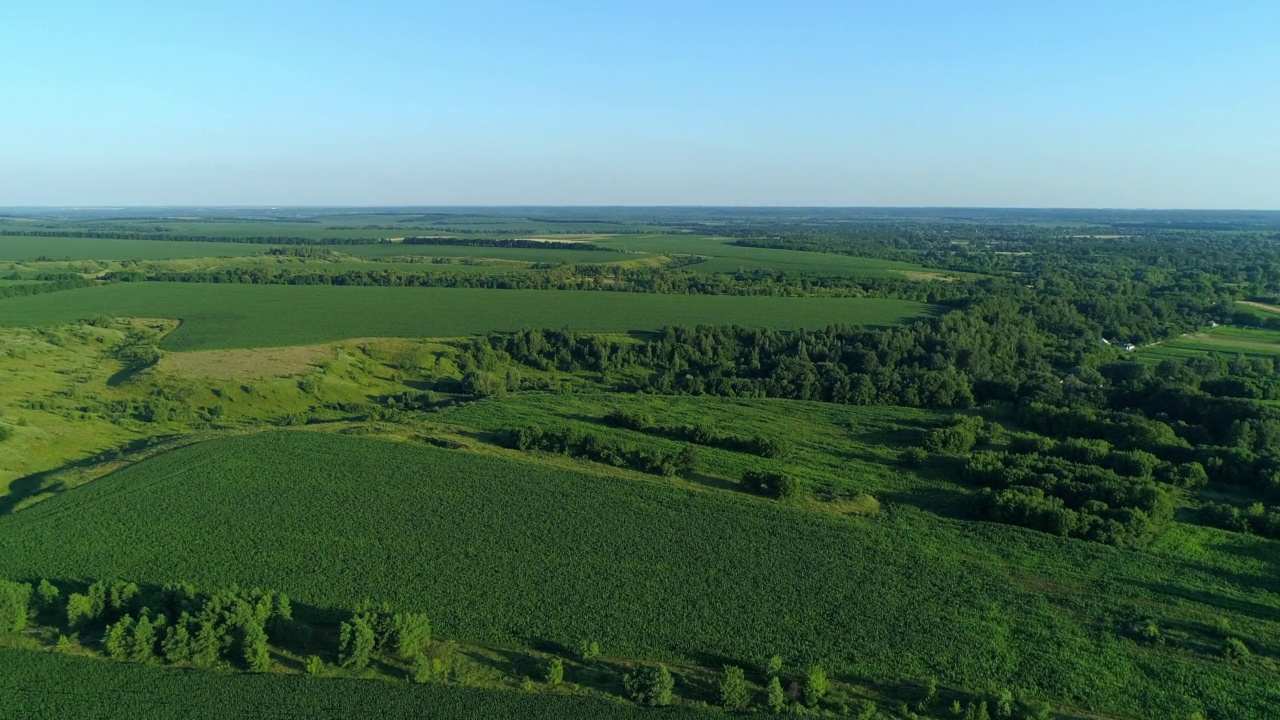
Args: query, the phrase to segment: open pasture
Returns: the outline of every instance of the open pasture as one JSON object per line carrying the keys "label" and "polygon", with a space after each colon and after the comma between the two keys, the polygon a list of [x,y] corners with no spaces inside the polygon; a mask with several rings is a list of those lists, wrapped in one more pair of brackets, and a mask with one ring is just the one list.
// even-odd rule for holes
{"label": "open pasture", "polygon": [[183,323],[162,342],[170,350],[220,349],[312,344],[354,337],[447,337],[533,327],[562,327],[601,332],[648,331],[671,325],[735,323],[778,328],[820,327],[835,323],[885,325],[900,323],[939,312],[937,307],[913,301],[886,299],[687,295],[566,291],[172,283],[148,282],[111,285],[0,300],[0,326],[55,326],[97,316],[178,318]]}
{"label": "open pasture", "polygon": [[[1150,718],[1180,717],[1206,704],[1225,717],[1263,719],[1280,699],[1280,692],[1266,668],[1234,666],[1213,655],[1144,646],[1117,634],[1124,617],[1155,616],[1163,626],[1205,629],[1221,614],[1231,615],[1234,630],[1263,653],[1278,629],[1276,596],[1219,581],[1221,571],[1244,572],[1248,563],[1219,564],[1219,551],[1202,537],[1195,559],[1181,560],[1174,549],[1146,555],[997,524],[953,521],[901,507],[873,520],[826,517],[760,498],[543,467],[533,463],[321,433],[279,431],[204,443],[161,455],[0,520],[0,576],[34,578],[126,577],[157,584],[181,578],[206,588],[235,583],[281,588],[297,602],[322,607],[350,607],[366,597],[429,613],[440,635],[478,642],[575,644],[581,638],[597,639],[608,652],[748,665],[777,652],[793,667],[820,660],[835,674],[877,679],[936,676],[944,686],[964,688],[1010,687],[1105,713]],[[1152,677],[1180,677],[1177,684],[1150,681]]]}

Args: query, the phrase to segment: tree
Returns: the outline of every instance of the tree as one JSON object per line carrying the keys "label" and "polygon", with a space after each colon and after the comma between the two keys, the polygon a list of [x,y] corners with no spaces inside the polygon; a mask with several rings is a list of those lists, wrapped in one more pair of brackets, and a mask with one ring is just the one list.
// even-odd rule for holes
{"label": "tree", "polygon": [[47,579],[42,579],[38,585],[35,592],[35,605],[37,612],[45,612],[54,609],[61,591]]}
{"label": "tree", "polygon": [[177,664],[189,662],[192,657],[192,644],[188,626],[190,622],[190,617],[184,613],[166,633],[161,643],[161,652],[167,662]]}
{"label": "tree", "polygon": [[635,702],[651,706],[665,706],[670,704],[674,686],[674,681],[664,663],[656,666],[642,666],[624,676],[624,687]]}
{"label": "tree", "polygon": [[29,607],[32,590],[30,584],[5,581],[0,581],[0,633],[4,633],[20,631],[26,627],[30,608]]}
{"label": "tree", "polygon": [[104,651],[109,658],[119,661],[126,661],[130,654],[130,645],[133,622],[132,616],[125,616],[115,623],[107,627],[102,640]]}
{"label": "tree", "polygon": [[361,616],[356,616],[349,622],[343,622],[340,626],[339,659],[341,666],[356,670],[361,670],[367,666],[375,644],[375,635],[367,619]]}
{"label": "tree", "polygon": [[211,668],[219,659],[221,648],[221,643],[215,619],[207,618],[201,621],[192,645],[191,661],[198,667]]}
{"label": "tree", "polygon": [[775,674],[770,680],[769,684],[766,690],[766,705],[774,712],[781,712],[784,708],[786,704],[785,694],[779,678]]}
{"label": "tree", "polygon": [[411,658],[416,656],[431,643],[432,627],[426,615],[421,613],[402,613],[394,615],[392,635],[392,645],[396,654],[402,658]]}
{"label": "tree", "polygon": [[435,670],[433,662],[431,658],[424,654],[420,653],[415,656],[410,666],[409,673],[409,677],[410,681],[416,684],[424,684],[433,680],[435,675]]}
{"label": "tree", "polygon": [[549,662],[545,673],[546,681],[551,685],[558,685],[562,682],[564,673],[563,661],[559,658],[552,658]]}
{"label": "tree", "polygon": [[857,720],[871,720],[876,716],[878,709],[876,703],[870,700],[863,699],[857,702],[853,709],[852,716]]}
{"label": "tree", "polygon": [[66,605],[66,621],[69,628],[73,630],[81,629],[89,624],[94,618],[94,612],[92,600],[88,596],[72,592],[68,597]]}
{"label": "tree", "polygon": [[317,676],[323,672],[324,668],[324,661],[317,655],[310,655],[305,664],[305,670],[308,676]]}
{"label": "tree", "polygon": [[815,665],[810,668],[806,676],[804,687],[804,695],[805,703],[811,707],[816,706],[821,699],[827,694],[829,687],[828,679],[824,670],[821,666]]}
{"label": "tree", "polygon": [[743,669],[735,666],[725,666],[723,678],[720,685],[720,694],[721,704],[726,710],[735,711],[746,709],[750,702],[750,695]]}
{"label": "tree", "polygon": [[268,637],[263,627],[255,622],[251,622],[246,627],[243,642],[243,658],[246,666],[251,672],[262,673],[269,671],[271,666],[271,659],[268,644]]}
{"label": "tree", "polygon": [[156,635],[156,630],[152,620],[145,612],[133,625],[129,647],[129,659],[138,663],[147,663],[154,659],[155,655]]}

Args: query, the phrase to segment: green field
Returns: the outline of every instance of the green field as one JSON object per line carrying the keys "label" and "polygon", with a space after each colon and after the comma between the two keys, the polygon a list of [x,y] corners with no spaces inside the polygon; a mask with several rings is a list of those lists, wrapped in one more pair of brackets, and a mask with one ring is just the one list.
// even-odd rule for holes
{"label": "green field", "polygon": [[[226,718],[430,718],[442,720],[470,720],[474,718],[527,718],[553,720],[634,720],[653,716],[652,712],[635,706],[588,698],[478,689],[438,684],[416,685],[368,680],[329,679],[319,680],[298,675],[257,675],[191,671],[119,663],[51,653],[0,648],[0,716],[7,718],[74,718],[78,720],[103,720],[126,717],[136,720],[220,720]],[[667,709],[661,717],[677,720],[709,717],[707,713],[684,709]]]}
{"label": "green field", "polygon": [[[1280,700],[1280,688],[1266,667],[1237,667],[1219,659],[1212,639],[1199,640],[1217,616],[1230,615],[1234,632],[1261,649],[1280,629],[1276,582],[1263,580],[1274,543],[1189,527],[1151,553],[1137,553],[996,524],[953,521],[901,505],[872,520],[831,517],[748,496],[541,467],[535,464],[328,434],[274,432],[211,442],[167,453],[0,520],[0,575],[11,577],[126,577],[156,584],[180,578],[210,588],[233,582],[284,589],[301,605],[349,607],[366,596],[429,613],[441,635],[484,642],[573,644],[582,637],[596,638],[609,652],[751,664],[775,652],[798,664],[819,659],[838,675],[884,681],[935,676],[946,686],[976,690],[1006,686],[1097,711],[1149,718],[1182,717],[1207,705],[1216,717],[1265,719]],[[1191,629],[1194,641],[1168,649],[1140,645],[1122,634],[1133,616],[1158,618],[1162,626]]]}
{"label": "green field", "polygon": [[1138,352],[1142,359],[1155,361],[1170,358],[1183,358],[1207,353],[1236,354],[1270,359],[1280,357],[1280,331],[1260,328],[1229,326],[1224,325],[1141,348]]}
{"label": "green field", "polygon": [[638,255],[630,253],[605,251],[525,248],[512,248],[473,246],[395,244],[344,246],[338,249],[349,254],[374,259],[392,256],[453,257],[497,258],[533,262],[562,263],[605,263],[634,259]]}
{"label": "green field", "polygon": [[632,235],[618,236],[598,241],[601,245],[633,251],[705,255],[712,259],[689,267],[694,270],[706,272],[730,272],[761,269],[822,274],[874,277],[910,277],[915,273],[937,273],[944,276],[959,277],[961,273],[932,271],[922,266],[904,262],[804,251],[735,246],[732,239],[695,235]]}
{"label": "green field", "polygon": [[609,332],[656,330],[666,325],[742,323],[782,328],[819,327],[834,323],[889,325],[936,313],[938,308],[914,301],[861,298],[798,298],[520,290],[212,284],[147,282],[127,283],[0,300],[0,326],[42,326],[63,324],[100,315],[180,318],[183,324],[163,341],[166,349],[185,350],[302,345],[356,337],[448,337],[526,327],[560,327]]}
{"label": "green field", "polygon": [[116,239],[0,236],[0,261],[32,261],[42,257],[54,260],[154,260],[173,258],[228,257],[265,253],[268,246],[215,242],[189,242],[154,240],[124,240]]}

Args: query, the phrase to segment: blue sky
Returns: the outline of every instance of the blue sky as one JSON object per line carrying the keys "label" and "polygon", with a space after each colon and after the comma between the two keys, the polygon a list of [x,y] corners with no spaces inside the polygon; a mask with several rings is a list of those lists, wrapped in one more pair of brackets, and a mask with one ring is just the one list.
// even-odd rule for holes
{"label": "blue sky", "polygon": [[1280,2],[1120,2],[824,2],[810,1],[424,2],[69,2],[7,3],[0,26],[0,205],[253,204],[511,204],[1183,207],[1280,209]]}

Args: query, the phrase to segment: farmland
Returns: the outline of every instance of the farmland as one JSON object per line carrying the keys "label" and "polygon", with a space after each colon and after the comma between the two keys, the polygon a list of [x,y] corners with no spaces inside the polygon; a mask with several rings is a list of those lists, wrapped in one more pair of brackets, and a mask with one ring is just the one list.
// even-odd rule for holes
{"label": "farmland", "polygon": [[[58,717],[91,720],[128,716],[140,720],[167,720],[178,717],[194,720],[215,720],[230,716],[262,718],[357,717],[376,707],[381,718],[421,718],[424,708],[430,708],[431,717],[449,720],[482,716],[585,720],[632,720],[650,715],[642,709],[589,698],[527,694],[441,685],[415,685],[346,680],[317,681],[299,676],[206,673],[111,663],[49,653],[0,649],[0,715],[7,717]],[[679,719],[707,717],[704,712],[672,710],[666,716]]]}
{"label": "farmland", "polygon": [[0,324],[11,326],[58,325],[102,315],[125,317],[170,317],[184,321],[175,332],[165,338],[164,348],[190,350],[311,344],[352,337],[450,337],[488,331],[548,326],[610,332],[657,330],[665,325],[699,323],[751,323],[774,327],[814,327],[837,323],[894,324],[937,312],[925,304],[903,300],[694,296],[596,292],[588,295],[553,291],[414,288],[283,286],[244,286],[201,284],[140,283],[105,286],[0,301]]}
{"label": "farmland", "polygon": [[[902,509],[879,521],[827,519],[746,497],[569,472],[549,472],[528,463],[316,433],[285,432],[218,441],[168,453],[0,521],[0,573],[15,577],[93,578],[111,572],[159,584],[179,577],[209,588],[231,582],[282,587],[299,603],[342,607],[367,591],[400,607],[428,610],[447,636],[490,642],[548,641],[569,647],[579,637],[593,637],[613,652],[680,659],[707,653],[744,664],[776,652],[800,664],[820,660],[839,673],[875,680],[935,675],[945,684],[974,689],[993,682],[1056,696],[1072,694],[1091,707],[1162,718],[1187,707],[1182,696],[1152,689],[1137,699],[1113,693],[1149,672],[1182,674],[1196,667],[1196,696],[1246,717],[1275,701],[1264,678],[1226,665],[1148,651],[1123,641],[1101,641],[1090,628],[1108,613],[1141,611],[1190,622],[1213,609],[1211,603],[1161,603],[1149,588],[1172,585],[1218,597],[1215,576],[1173,553],[1145,557],[997,526],[956,523]],[[1237,628],[1260,639],[1276,628],[1263,614]],[[1082,588],[1103,566],[1111,577],[1101,596]],[[947,610],[958,596],[986,608],[981,616]],[[1239,593],[1231,602],[1273,605],[1265,593]],[[58,520],[70,515],[84,520],[71,532]],[[213,517],[206,508],[233,506],[238,512]],[[1041,652],[1049,635],[1061,651],[1049,656]],[[799,597],[812,612],[796,612]],[[1093,663],[1107,657],[1105,675]],[[833,585],[832,577],[858,579]]]}
{"label": "farmland", "polygon": [[[962,218],[815,210],[583,210],[457,209],[182,211],[123,217],[90,211],[0,220],[0,231],[57,234],[0,237],[0,470],[0,603],[32,584],[27,626],[0,634],[0,695],[28,713],[95,717],[128,705],[138,717],[200,714],[206,706],[269,718],[283,697],[300,712],[455,716],[636,717],[654,715],[635,678],[663,663],[673,681],[672,717],[723,704],[727,667],[743,668],[747,707],[902,720],[987,714],[1060,720],[1271,719],[1280,675],[1280,508],[1276,508],[1280,334],[1252,298],[1270,298],[1271,243],[1251,235],[1083,226],[1074,215]],[[287,593],[297,626],[273,630],[257,661],[245,653],[256,621],[234,620],[210,663],[164,650],[185,624],[167,610],[160,636],[120,649],[120,622],[141,623],[162,605],[102,608],[95,625],[74,619],[96,582],[117,579],[158,598],[179,582],[205,598],[235,585]],[[378,646],[369,665],[353,666],[342,634],[370,611],[366,601],[430,619],[431,638],[414,657]],[[460,244],[347,241],[452,235]],[[591,243],[605,250],[531,245],[529,238]],[[811,668],[821,667],[827,692],[813,699]],[[70,673],[82,679],[74,691],[50,689]]]}

